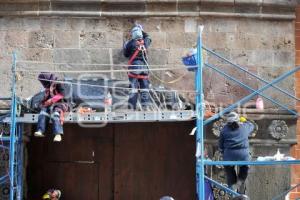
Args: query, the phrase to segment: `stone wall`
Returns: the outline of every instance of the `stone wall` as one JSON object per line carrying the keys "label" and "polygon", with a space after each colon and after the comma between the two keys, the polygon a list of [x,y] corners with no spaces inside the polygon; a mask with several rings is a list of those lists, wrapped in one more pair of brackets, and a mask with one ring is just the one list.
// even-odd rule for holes
{"label": "stone wall", "polygon": [[[151,79],[154,86],[164,85],[173,88],[186,91],[193,90],[193,74],[186,71],[181,62],[181,58],[188,50],[196,44],[197,36],[197,25],[204,25],[203,44],[236,63],[242,65],[248,70],[267,80],[271,80],[290,69],[294,67],[294,9],[295,1],[256,1],[218,0],[213,3],[206,1],[185,0],[181,2],[156,0],[152,1],[118,1],[114,0],[106,1],[70,1],[66,0],[44,1],[24,1],[15,0],[1,2],[0,17],[0,57],[1,61],[0,66],[2,72],[0,76],[1,94],[8,95],[10,79],[9,72],[11,67],[12,53],[13,49],[17,54],[18,69],[33,70],[84,70],[121,69],[127,62],[122,53],[122,46],[134,22],[142,24],[144,28],[152,37],[153,43],[149,52],[149,61],[151,68],[160,67],[177,68],[176,70],[154,72]],[[220,104],[226,104],[231,103],[250,92],[210,70],[205,69],[205,92],[207,100]],[[205,54],[205,59],[210,63],[219,67],[231,75],[238,78],[256,90],[264,84],[217,59]],[[18,95],[27,98],[42,87],[35,81],[37,72],[20,72],[18,87]],[[268,89],[265,93],[293,107],[294,102],[277,92]],[[279,85],[289,92],[294,93],[294,82],[292,76]],[[116,73],[105,73],[109,78],[117,78],[126,80],[126,73]],[[166,84],[182,76],[183,78],[171,84]],[[193,94],[184,92],[192,100]],[[26,63],[22,61],[30,61],[33,63]],[[66,75],[74,76],[74,73]]]}
{"label": "stone wall", "polygon": [[[170,68],[174,67],[178,69],[171,72],[154,72],[163,82],[159,81],[152,75],[153,85],[159,85],[171,81],[184,74],[184,78],[173,84],[164,84],[170,87],[182,90],[193,90],[193,74],[177,68],[182,67],[181,58],[187,50],[195,45],[197,36],[196,30],[198,25],[205,25],[203,41],[204,45],[220,53],[234,62],[244,66],[250,71],[266,79],[270,80],[292,68],[294,61],[294,23],[290,21],[277,21],[250,19],[245,18],[239,19],[234,18],[194,17],[150,18],[141,18],[137,19],[131,18],[104,18],[98,19],[29,17],[25,18],[13,17],[5,17],[0,19],[1,63],[1,93],[8,95],[10,79],[9,73],[11,66],[12,50],[17,51],[18,69],[32,70],[90,70],[111,69],[115,65],[114,69],[122,69],[121,63],[125,66],[127,61],[122,54],[122,45],[134,21],[142,24],[144,28],[152,37],[153,43],[149,51],[149,62],[152,68],[161,66]],[[231,103],[239,97],[245,96],[249,92],[211,71],[206,68],[205,73],[205,90],[208,100],[219,103]],[[36,81],[36,73],[26,71],[21,73],[21,79],[18,83],[19,95],[26,97],[31,95],[41,87]],[[255,89],[263,85],[253,78],[237,71],[218,59],[206,56],[208,62],[217,66],[248,84]],[[293,93],[293,77],[281,84],[285,89]],[[108,73],[108,77],[126,79],[126,73]],[[288,102],[279,92],[270,95],[282,100]],[[33,63],[25,63],[21,61],[33,61]],[[97,66],[94,64],[108,64],[105,66],[101,65]],[[51,63],[69,63],[67,64],[55,64]]]}

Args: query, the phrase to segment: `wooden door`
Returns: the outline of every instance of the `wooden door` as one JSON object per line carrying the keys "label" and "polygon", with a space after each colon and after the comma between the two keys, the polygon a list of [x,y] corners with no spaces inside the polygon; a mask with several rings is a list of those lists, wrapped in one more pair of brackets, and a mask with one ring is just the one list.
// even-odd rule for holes
{"label": "wooden door", "polygon": [[194,137],[188,135],[193,127],[193,122],[180,122],[176,123],[135,123],[111,124],[103,128],[82,128],[74,124],[66,124],[64,128],[65,132],[62,143],[52,143],[53,136],[49,136],[45,138],[32,138],[27,146],[28,152],[27,180],[28,186],[28,199],[41,199],[42,194],[48,189],[54,187],[61,189],[63,193],[63,199],[71,200],[154,200],[166,195],[172,196],[177,200],[195,199],[195,144]]}

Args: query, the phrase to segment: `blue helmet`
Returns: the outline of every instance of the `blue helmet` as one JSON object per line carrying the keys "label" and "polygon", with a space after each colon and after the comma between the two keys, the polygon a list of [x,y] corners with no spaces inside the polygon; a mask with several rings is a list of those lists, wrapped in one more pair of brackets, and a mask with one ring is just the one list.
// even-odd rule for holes
{"label": "blue helmet", "polygon": [[131,31],[131,35],[132,39],[139,39],[143,38],[143,35],[141,27],[137,26],[135,26]]}

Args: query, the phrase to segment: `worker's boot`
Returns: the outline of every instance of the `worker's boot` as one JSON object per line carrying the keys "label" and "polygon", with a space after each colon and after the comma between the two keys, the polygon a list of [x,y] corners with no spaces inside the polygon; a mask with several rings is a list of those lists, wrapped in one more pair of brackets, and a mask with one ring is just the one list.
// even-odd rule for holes
{"label": "worker's boot", "polygon": [[61,134],[57,134],[57,136],[56,134],[53,140],[55,142],[61,142],[62,141],[62,137]]}
{"label": "worker's boot", "polygon": [[246,182],[242,180],[238,180],[237,183],[237,192],[241,194],[245,194],[246,187],[245,183]]}
{"label": "worker's boot", "polygon": [[39,130],[35,132],[34,131],[34,136],[37,137],[44,137],[45,135]]}

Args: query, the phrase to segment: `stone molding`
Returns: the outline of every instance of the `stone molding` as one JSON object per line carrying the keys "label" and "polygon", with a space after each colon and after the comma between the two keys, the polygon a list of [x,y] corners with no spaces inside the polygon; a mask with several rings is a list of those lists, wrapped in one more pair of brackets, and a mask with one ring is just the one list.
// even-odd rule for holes
{"label": "stone molding", "polygon": [[178,16],[195,17],[204,16],[227,17],[234,17],[255,18],[283,20],[293,20],[295,17],[295,8],[297,4],[297,0],[179,0],[138,0],[140,1],[132,0],[62,0],[2,0],[0,4],[0,16],[48,16],[93,17],[97,18],[102,17],[174,17]]}

